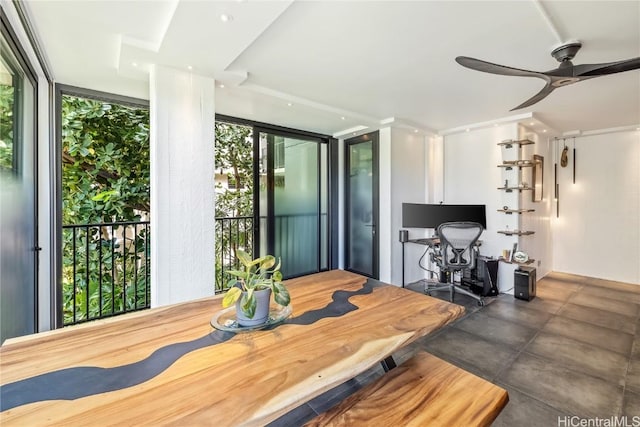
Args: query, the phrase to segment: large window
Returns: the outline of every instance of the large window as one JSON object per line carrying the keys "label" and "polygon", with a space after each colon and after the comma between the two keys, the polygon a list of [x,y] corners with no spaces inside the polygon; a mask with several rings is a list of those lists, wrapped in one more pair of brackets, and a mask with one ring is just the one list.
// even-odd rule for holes
{"label": "large window", "polygon": [[282,259],[282,271],[285,277],[293,277],[316,272],[328,269],[327,261],[328,235],[328,208],[327,151],[327,143],[320,138],[303,136],[281,131],[265,130],[259,132],[260,153],[260,186],[259,190],[260,220],[260,255],[270,253]]}
{"label": "large window", "polygon": [[258,256],[270,253],[281,259],[284,277],[293,277],[330,269],[329,206],[329,137],[226,117],[217,117],[216,124],[216,289],[223,289],[230,278],[225,272],[237,267],[235,251],[239,248]]}
{"label": "large window", "polygon": [[93,95],[94,92],[62,88],[59,95],[62,172],[62,250],[61,317],[64,325],[77,323],[149,307],[150,303],[150,205],[149,110],[144,103],[125,102]]}

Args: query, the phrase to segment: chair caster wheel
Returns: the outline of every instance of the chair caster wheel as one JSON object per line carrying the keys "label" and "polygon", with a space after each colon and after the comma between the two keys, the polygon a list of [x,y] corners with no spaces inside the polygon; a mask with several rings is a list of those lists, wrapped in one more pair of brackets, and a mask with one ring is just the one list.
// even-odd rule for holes
{"label": "chair caster wheel", "polygon": [[478,306],[483,307],[485,305],[484,301],[478,301]]}

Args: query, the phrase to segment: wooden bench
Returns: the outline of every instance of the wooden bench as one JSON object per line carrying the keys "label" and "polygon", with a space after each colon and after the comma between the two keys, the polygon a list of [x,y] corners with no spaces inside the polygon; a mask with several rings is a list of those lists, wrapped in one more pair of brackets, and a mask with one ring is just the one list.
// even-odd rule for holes
{"label": "wooden bench", "polygon": [[411,359],[386,373],[380,378],[364,387],[334,407],[310,421],[306,426],[422,426],[489,426],[508,402],[508,393],[503,389],[483,379],[425,352],[419,352]]}

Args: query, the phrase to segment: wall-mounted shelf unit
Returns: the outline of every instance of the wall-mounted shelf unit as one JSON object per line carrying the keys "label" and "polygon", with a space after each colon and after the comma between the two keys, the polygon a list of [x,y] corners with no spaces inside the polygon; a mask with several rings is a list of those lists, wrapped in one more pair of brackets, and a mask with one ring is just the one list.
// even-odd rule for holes
{"label": "wall-mounted shelf unit", "polygon": [[501,212],[507,214],[511,214],[515,213],[522,214],[522,213],[535,212],[535,210],[533,209],[499,209],[496,211]]}
{"label": "wall-mounted shelf unit", "polygon": [[524,191],[529,190],[533,190],[533,188],[531,187],[498,187],[497,189],[501,190],[505,190],[507,192],[511,192],[515,190],[519,190],[520,192],[524,190]]}
{"label": "wall-mounted shelf unit", "polygon": [[516,167],[520,169],[524,167],[532,167],[535,165],[529,161],[517,161],[519,162],[509,163],[505,163],[497,165],[497,167],[502,167],[506,169],[507,170],[511,170]]}
{"label": "wall-mounted shelf unit", "polygon": [[[501,173],[505,183],[497,190],[502,190],[506,193],[521,193],[517,196],[517,200],[513,200],[513,196],[504,196],[503,200],[504,208],[496,211],[509,215],[535,212],[535,209],[523,208],[520,194],[524,191],[532,191],[535,189],[529,186],[522,180],[523,176],[523,168],[531,168],[535,164],[532,160],[524,159],[522,147],[527,145],[536,144],[528,139],[522,139],[520,140],[505,140],[497,144],[502,148],[502,163],[496,165],[504,171]],[[511,224],[505,225],[506,229],[497,231],[500,234],[516,237],[534,235],[534,231],[518,229],[522,226],[520,216],[514,223],[512,218]],[[508,152],[504,149],[510,149],[515,146],[518,150],[511,150]],[[509,226],[515,225],[511,230]],[[510,263],[517,264],[515,261]]]}
{"label": "wall-mounted shelf unit", "polygon": [[532,231],[514,230],[499,230],[498,233],[503,234],[509,236],[521,236],[532,235],[536,232]]}
{"label": "wall-mounted shelf unit", "polygon": [[524,139],[522,140],[506,140],[499,143],[496,145],[503,146],[506,148],[512,148],[514,144],[515,145],[521,146],[534,144],[536,143],[528,139]]}
{"label": "wall-mounted shelf unit", "polygon": [[535,259],[529,259],[525,262],[520,262],[512,261],[508,260],[503,257],[499,257],[498,260],[510,264],[525,265],[529,265],[534,263],[535,261]]}

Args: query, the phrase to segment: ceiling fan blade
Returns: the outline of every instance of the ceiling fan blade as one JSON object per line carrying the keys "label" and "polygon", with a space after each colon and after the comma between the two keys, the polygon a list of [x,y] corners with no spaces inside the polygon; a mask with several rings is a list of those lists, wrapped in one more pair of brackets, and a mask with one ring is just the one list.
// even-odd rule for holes
{"label": "ceiling fan blade", "polygon": [[519,69],[505,66],[484,61],[473,58],[462,56],[455,57],[456,62],[463,66],[471,69],[488,73],[503,75],[514,76],[535,77],[540,78],[548,82],[550,81],[549,77],[539,72]]}
{"label": "ceiling fan blade", "polygon": [[516,107],[510,110],[511,111],[527,107],[536,103],[543,99],[556,89],[556,88],[548,82],[542,90],[532,97],[523,103]]}
{"label": "ceiling fan blade", "polygon": [[640,57],[636,57],[631,59],[608,63],[596,64],[583,64],[574,66],[574,76],[581,77],[605,75],[638,69],[640,69]]}

